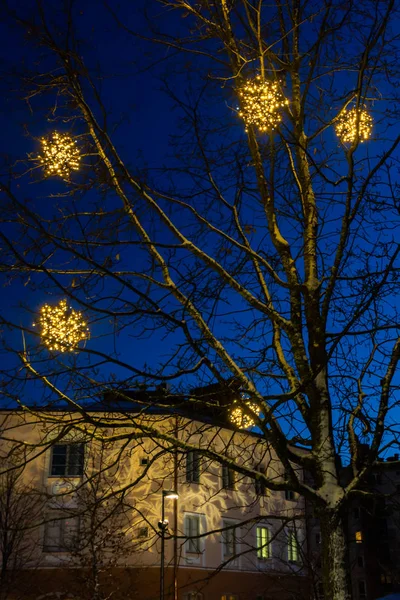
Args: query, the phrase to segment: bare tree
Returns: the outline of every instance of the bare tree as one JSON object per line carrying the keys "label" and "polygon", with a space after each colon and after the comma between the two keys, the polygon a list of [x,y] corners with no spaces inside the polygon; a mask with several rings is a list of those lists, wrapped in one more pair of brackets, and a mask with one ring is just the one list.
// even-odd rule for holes
{"label": "bare tree", "polygon": [[[183,117],[172,140],[172,156],[160,159],[161,171],[134,159],[128,147],[136,128],[115,131],[108,109],[108,78],[98,79],[81,39],[78,8],[71,2],[60,17],[47,2],[38,2],[31,20],[24,14],[11,14],[38,48],[38,63],[23,73],[25,96],[34,114],[42,117],[44,103],[53,126],[67,129],[81,151],[81,172],[76,174],[77,158],[64,154],[57,166],[49,155],[32,151],[28,170],[41,183],[53,174],[60,175],[64,186],[53,190],[50,205],[25,201],[14,184],[12,167],[2,186],[5,202],[1,235],[5,270],[12,281],[38,287],[86,312],[92,338],[78,353],[76,341],[16,323],[4,312],[2,324],[29,332],[24,348],[4,333],[6,351],[18,356],[17,370],[4,372],[5,394],[13,395],[23,388],[27,402],[32,379],[43,386],[46,399],[77,411],[68,426],[100,436],[100,428],[113,428],[108,440],[150,438],[165,452],[194,450],[276,490],[290,490],[305,496],[314,506],[321,523],[325,597],[340,600],[350,598],[345,525],[347,504],[378,456],[399,434],[391,411],[398,405],[396,371],[400,357],[399,318],[394,298],[398,283],[398,195],[399,41],[395,23],[399,12],[394,0],[285,2],[164,0],[141,28],[129,19],[130,11],[104,9],[119,33],[113,38],[119,58],[138,49],[127,61],[161,73],[169,109],[176,108]],[[184,407],[187,415],[202,411],[215,416],[215,427],[237,408],[262,432],[265,453],[272,447],[284,469],[276,475],[260,472],[251,464],[230,459],[229,448],[219,449],[199,434],[177,436],[173,427],[122,412],[119,417],[94,415],[86,410],[87,402],[106,392],[112,405],[129,408],[134,400],[142,415],[155,407],[161,412]],[[348,456],[353,474],[346,486],[341,484],[337,453]],[[128,394],[126,390],[153,383],[170,386],[157,394]],[[149,338],[152,348],[151,362],[139,354]],[[362,435],[369,452],[359,461],[359,439]],[[312,486],[298,475],[304,468],[312,474]],[[155,52],[146,64],[147,43]],[[83,323],[79,339],[87,337]],[[233,419],[239,429],[246,423]],[[21,365],[29,380],[21,378]]]}
{"label": "bare tree", "polygon": [[9,468],[0,475],[0,555],[1,559],[0,582],[0,598],[8,598],[10,593],[17,597],[25,591],[29,585],[29,577],[26,570],[25,582],[20,581],[20,572],[25,569],[30,569],[32,573],[38,565],[37,556],[35,552],[35,528],[40,524],[44,502],[38,490],[33,487],[29,487],[23,480],[21,469],[12,468],[9,464]]}
{"label": "bare tree", "polygon": [[[79,582],[79,596],[94,600],[107,600],[114,595],[119,595],[121,586],[127,583],[115,577],[115,570],[119,568],[122,573],[136,549],[133,538],[132,509],[119,491],[121,484],[115,476],[111,474],[109,469],[110,457],[106,447],[97,445],[96,450],[92,447],[87,458],[84,478],[82,483],[76,490],[72,490],[74,506],[69,509],[70,515],[79,518],[79,526],[75,535],[70,540],[69,566],[75,566],[74,572],[76,581],[71,582],[75,585]],[[124,596],[134,598],[138,595],[132,588],[129,593],[125,589]]]}

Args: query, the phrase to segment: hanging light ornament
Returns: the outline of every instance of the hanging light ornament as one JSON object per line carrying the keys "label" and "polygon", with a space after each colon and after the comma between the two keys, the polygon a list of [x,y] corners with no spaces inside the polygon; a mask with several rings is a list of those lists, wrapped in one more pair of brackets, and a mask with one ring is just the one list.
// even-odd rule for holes
{"label": "hanging light ornament", "polygon": [[72,351],[77,347],[78,343],[89,338],[89,329],[81,311],[76,311],[67,305],[67,300],[63,299],[58,304],[53,306],[46,304],[41,308],[38,323],[33,326],[39,325],[40,329],[40,333],[42,341],[49,350],[60,352]]}
{"label": "hanging light ornament", "polygon": [[[255,425],[255,417],[253,418],[250,414],[244,412],[242,406],[240,406],[239,401],[235,400],[229,413],[229,419],[233,425],[240,429],[246,429]],[[257,404],[253,403],[249,401],[246,401],[245,404],[248,409],[257,416],[259,415],[260,411]]]}
{"label": "hanging light ornament", "polygon": [[336,125],[335,130],[342,143],[347,143],[351,144],[358,140],[362,142],[368,139],[371,135],[373,121],[371,116],[368,112],[365,107],[354,107],[347,111],[343,112]]}
{"label": "hanging light ornament", "polygon": [[281,91],[281,83],[278,81],[270,81],[262,79],[260,75],[254,79],[249,81],[242,87],[238,91],[241,107],[238,113],[245,123],[245,131],[247,132],[250,125],[257,127],[261,133],[273,129],[279,125],[282,120],[281,110],[290,103]]}
{"label": "hanging light ornament", "polygon": [[56,132],[53,132],[49,137],[45,137],[41,139],[43,154],[38,155],[38,160],[44,169],[46,176],[58,175],[65,179],[69,178],[71,171],[75,171],[79,169],[81,159],[79,149],[76,142],[69,135]]}

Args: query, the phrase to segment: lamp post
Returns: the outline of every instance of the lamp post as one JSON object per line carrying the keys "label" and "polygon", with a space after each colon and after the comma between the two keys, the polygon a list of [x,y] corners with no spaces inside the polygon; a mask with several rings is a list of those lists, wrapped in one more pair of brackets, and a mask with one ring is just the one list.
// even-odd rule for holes
{"label": "lamp post", "polygon": [[162,508],[161,521],[159,521],[158,525],[161,532],[161,556],[160,579],[160,600],[164,600],[164,557],[165,537],[165,533],[168,527],[168,521],[165,517],[165,499],[178,499],[178,493],[173,490],[170,491],[162,490]]}

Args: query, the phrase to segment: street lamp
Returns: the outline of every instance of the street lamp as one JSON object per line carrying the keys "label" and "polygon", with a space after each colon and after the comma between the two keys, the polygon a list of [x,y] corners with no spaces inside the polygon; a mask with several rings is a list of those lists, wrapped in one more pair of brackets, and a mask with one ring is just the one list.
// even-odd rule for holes
{"label": "street lamp", "polygon": [[168,521],[165,517],[165,499],[178,499],[178,493],[173,490],[167,491],[162,489],[162,512],[161,519],[158,524],[159,528],[161,532],[161,558],[160,581],[160,600],[164,600],[164,555],[165,537],[165,533],[168,527]]}

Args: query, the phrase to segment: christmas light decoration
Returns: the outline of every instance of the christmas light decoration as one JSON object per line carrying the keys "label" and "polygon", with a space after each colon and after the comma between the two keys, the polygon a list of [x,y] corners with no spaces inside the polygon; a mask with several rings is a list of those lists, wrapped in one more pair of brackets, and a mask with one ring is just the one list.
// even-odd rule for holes
{"label": "christmas light decoration", "polygon": [[345,111],[340,117],[335,128],[337,135],[343,143],[348,143],[350,144],[357,140],[362,142],[368,139],[371,134],[373,121],[371,116],[368,112],[365,107],[352,107],[349,111]]}
{"label": "christmas light decoration", "polygon": [[80,153],[75,141],[70,136],[56,132],[54,132],[47,138],[41,138],[43,154],[38,155],[38,160],[43,167],[47,176],[57,175],[67,179],[69,178],[71,171],[75,171],[79,169],[80,161]]}
{"label": "christmas light decoration", "polygon": [[89,329],[81,311],[76,311],[67,305],[67,301],[63,299],[58,304],[53,306],[46,304],[41,308],[38,324],[40,328],[40,333],[43,343],[52,351],[62,352],[71,351],[77,347],[78,343],[89,338]]}
{"label": "christmas light decoration", "polygon": [[[247,413],[244,412],[242,407],[237,400],[233,402],[233,405],[229,413],[229,419],[234,425],[240,429],[246,429],[255,425],[255,421],[253,417]],[[260,411],[257,404],[248,401],[244,403],[248,409],[253,413],[258,416]]]}
{"label": "christmas light decoration", "polygon": [[258,128],[260,132],[265,132],[278,126],[282,120],[281,110],[290,103],[281,92],[281,85],[279,81],[272,81],[264,80],[258,75],[254,80],[250,80],[242,87],[238,91],[241,107],[238,113],[240,117],[244,120],[246,126],[245,130],[248,131],[248,126],[253,125]]}

